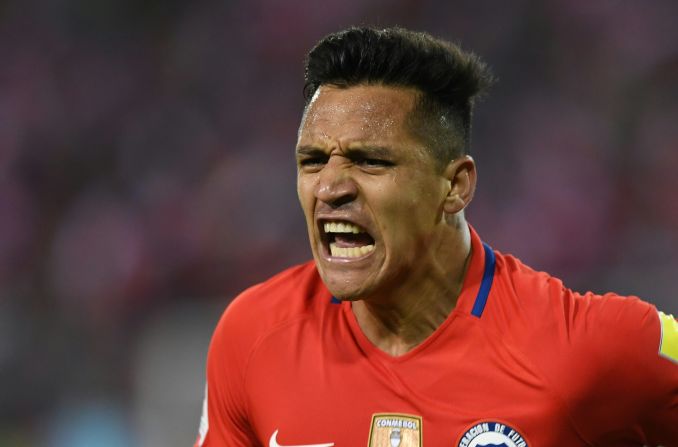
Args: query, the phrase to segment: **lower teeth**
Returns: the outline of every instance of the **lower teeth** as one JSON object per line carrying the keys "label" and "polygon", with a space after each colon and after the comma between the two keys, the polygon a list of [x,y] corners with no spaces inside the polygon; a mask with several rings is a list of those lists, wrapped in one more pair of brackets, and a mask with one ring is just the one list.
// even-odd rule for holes
{"label": "lower teeth", "polygon": [[331,254],[334,257],[339,257],[354,258],[362,256],[374,250],[374,246],[373,244],[357,247],[340,247],[335,244],[337,243],[332,243],[329,245]]}

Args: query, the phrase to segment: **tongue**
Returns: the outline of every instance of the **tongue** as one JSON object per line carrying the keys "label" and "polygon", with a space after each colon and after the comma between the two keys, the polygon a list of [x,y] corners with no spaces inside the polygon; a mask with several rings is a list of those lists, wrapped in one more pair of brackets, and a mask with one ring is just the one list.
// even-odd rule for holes
{"label": "tongue", "polygon": [[354,233],[336,233],[334,236],[334,241],[337,245],[337,246],[346,248],[351,247],[358,247],[373,244],[374,240],[366,233],[352,234]]}

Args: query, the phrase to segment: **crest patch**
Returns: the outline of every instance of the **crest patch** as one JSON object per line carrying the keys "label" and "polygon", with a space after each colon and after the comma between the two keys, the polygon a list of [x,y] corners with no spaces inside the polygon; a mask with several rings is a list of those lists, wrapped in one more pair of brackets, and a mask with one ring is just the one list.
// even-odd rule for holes
{"label": "crest patch", "polygon": [[368,445],[370,447],[422,447],[422,417],[402,414],[380,413],[374,414],[373,413]]}
{"label": "crest patch", "polygon": [[515,429],[508,425],[495,421],[479,421],[472,426],[460,437],[457,447],[529,447],[529,445],[523,436]]}

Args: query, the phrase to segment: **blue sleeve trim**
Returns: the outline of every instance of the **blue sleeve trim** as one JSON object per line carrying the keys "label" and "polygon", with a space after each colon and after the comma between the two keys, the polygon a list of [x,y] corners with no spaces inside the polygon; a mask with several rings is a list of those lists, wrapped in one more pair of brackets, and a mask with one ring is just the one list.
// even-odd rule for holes
{"label": "blue sleeve trim", "polygon": [[492,287],[495,270],[495,265],[496,261],[494,253],[491,247],[483,242],[483,244],[485,255],[485,266],[482,280],[479,291],[476,297],[474,305],[471,314],[476,317],[480,318],[485,308],[491,287]]}

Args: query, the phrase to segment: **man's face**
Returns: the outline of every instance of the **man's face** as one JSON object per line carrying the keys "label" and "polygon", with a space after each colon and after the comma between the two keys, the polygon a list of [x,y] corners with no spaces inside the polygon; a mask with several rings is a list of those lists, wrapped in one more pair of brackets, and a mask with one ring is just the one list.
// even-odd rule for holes
{"label": "man's face", "polygon": [[417,98],[416,90],[375,85],[361,85],[343,89],[330,86],[320,87],[308,107],[301,124],[296,152],[298,171],[298,194],[306,219],[312,250],[320,275],[332,294],[338,298],[348,300],[363,299],[375,294],[387,294],[389,290],[414,283],[423,275],[437,249],[444,221],[443,204],[450,185],[427,150],[408,130],[407,120]]}

